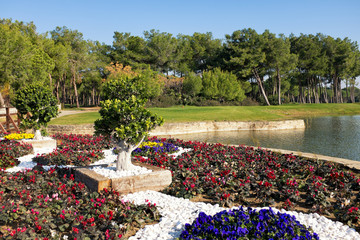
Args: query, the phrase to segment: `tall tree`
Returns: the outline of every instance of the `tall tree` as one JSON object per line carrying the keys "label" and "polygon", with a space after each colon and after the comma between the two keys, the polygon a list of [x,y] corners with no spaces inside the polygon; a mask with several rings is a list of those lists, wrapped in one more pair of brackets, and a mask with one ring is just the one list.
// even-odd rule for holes
{"label": "tall tree", "polygon": [[[327,59],[323,50],[321,39],[323,37],[319,34],[315,36],[313,35],[306,35],[302,34],[298,37],[290,36],[291,46],[291,53],[298,54],[298,65],[297,63],[298,74],[297,76],[299,88],[299,101],[303,103],[307,101],[311,104],[310,93],[309,95],[311,85],[315,86],[320,76],[324,76],[326,71],[328,58]],[[305,85],[308,89],[308,100],[305,99]]]}
{"label": "tall tree", "polygon": [[[41,36],[37,35],[35,25],[32,23],[25,24],[25,23],[16,21],[14,22],[10,19],[0,19],[0,85],[12,88],[6,92],[16,91],[20,87],[35,81],[42,82],[48,79],[48,75],[54,67],[52,60],[43,49],[42,43],[43,39]],[[0,90],[0,104],[4,105],[4,100]]]}
{"label": "tall tree", "polygon": [[275,77],[277,80],[277,84],[278,104],[281,105],[281,96],[282,76],[288,74],[296,68],[297,60],[297,55],[290,53],[290,40],[283,35],[280,35],[278,38],[267,30],[262,34],[265,39],[267,39],[265,48],[266,56],[266,62],[268,66],[270,71],[274,72]]}
{"label": "tall tree", "polygon": [[177,39],[169,33],[164,32],[160,33],[159,31],[152,29],[153,30],[143,32],[147,43],[146,49],[148,57],[148,60],[153,69],[160,72],[168,74],[171,70],[172,62],[175,57],[176,52],[177,48]]}
{"label": "tall tree", "polygon": [[332,80],[333,85],[334,97],[334,102],[337,103],[343,102],[342,101],[341,80],[345,78],[347,69],[347,63],[351,57],[352,49],[352,45],[351,41],[347,38],[343,39],[343,40],[339,38],[335,39],[329,36],[323,39],[326,55],[328,58],[328,68],[329,74]]}
{"label": "tall tree", "polygon": [[256,80],[262,95],[264,98],[267,105],[270,105],[263,84],[263,80],[265,73],[265,66],[266,56],[264,51],[266,40],[263,36],[258,34],[255,30],[249,28],[245,29],[236,31],[231,35],[226,35],[226,42],[225,49],[227,56],[225,63],[229,69],[238,75],[239,77],[247,79],[253,76]]}
{"label": "tall tree", "polygon": [[138,36],[133,36],[129,33],[114,32],[112,50],[110,53],[110,55],[112,62],[117,63],[123,64],[125,66],[131,66],[137,68],[142,68],[148,60],[148,56],[146,54],[146,43],[144,39]]}
{"label": "tall tree", "polygon": [[218,54],[219,54],[222,47],[221,41],[218,39],[214,39],[211,32],[203,33],[199,33],[195,32],[189,39],[190,41],[190,45],[192,52],[192,59],[190,64],[190,69],[196,73],[200,73],[208,69],[209,67],[214,66],[217,59]]}
{"label": "tall tree", "polygon": [[65,27],[56,27],[56,30],[51,31],[51,35],[56,44],[61,44],[66,47],[66,46],[70,46],[71,51],[69,53],[68,57],[68,61],[71,73],[71,83],[74,89],[75,99],[77,107],[80,107],[77,86],[77,82],[81,82],[80,70],[84,67],[89,51],[89,46],[87,42],[83,38],[83,34],[75,30],[71,30],[64,26]]}

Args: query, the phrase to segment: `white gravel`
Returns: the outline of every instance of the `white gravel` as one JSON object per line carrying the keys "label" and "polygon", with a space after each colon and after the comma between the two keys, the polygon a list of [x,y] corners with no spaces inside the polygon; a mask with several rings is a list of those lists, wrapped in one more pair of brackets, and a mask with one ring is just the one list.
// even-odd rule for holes
{"label": "white gravel", "polygon": [[[180,235],[186,223],[191,223],[198,215],[201,211],[213,215],[225,209],[216,205],[207,204],[202,202],[192,202],[187,199],[179,198],[153,191],[143,191],[123,196],[124,200],[130,201],[136,204],[146,204],[146,200],[156,204],[162,216],[159,223],[153,225],[149,225],[137,232],[136,235],[130,238],[131,240],[138,239],[146,240],[175,239]],[[360,234],[353,229],[339,222],[330,220],[317,214],[305,214],[292,211],[286,211],[282,209],[281,212],[286,212],[295,216],[297,220],[304,225],[313,229],[319,236],[321,240],[360,240]],[[10,172],[22,171],[26,169],[30,169],[37,165],[31,159],[38,154],[49,153],[55,149],[43,148],[41,149],[34,149],[35,153],[25,156],[19,158],[20,164],[13,168],[6,170]],[[104,150],[105,158],[96,162],[93,165],[114,163],[116,156],[111,150]],[[173,154],[174,157],[191,149],[180,149],[179,153]],[[113,168],[108,171],[117,172]]]}
{"label": "white gravel", "polygon": [[[145,204],[147,199],[151,203],[155,204],[162,216],[158,224],[149,225],[137,232],[135,236],[129,238],[129,240],[142,239],[140,240],[173,239],[179,237],[186,223],[190,223],[191,224],[201,211],[209,215],[213,215],[228,208],[223,208],[218,205],[207,204],[202,202],[192,202],[187,199],[179,198],[153,191],[142,191],[124,196],[123,199],[138,204]],[[308,227],[312,228],[314,232],[318,234],[321,240],[356,240],[360,239],[360,235],[353,229],[339,222],[335,222],[317,214],[306,214],[290,211],[286,211],[282,209],[280,212],[287,213],[295,216],[298,221]],[[272,208],[276,212],[280,210]]]}

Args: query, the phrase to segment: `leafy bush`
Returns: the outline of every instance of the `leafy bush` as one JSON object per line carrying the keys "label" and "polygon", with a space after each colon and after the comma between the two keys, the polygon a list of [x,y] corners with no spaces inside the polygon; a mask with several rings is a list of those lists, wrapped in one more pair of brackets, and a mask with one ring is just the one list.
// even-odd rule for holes
{"label": "leafy bush", "polygon": [[276,213],[271,209],[262,209],[258,211],[249,207],[246,212],[241,206],[239,209],[234,209],[227,211],[223,211],[218,213],[213,216],[206,215],[205,213],[201,212],[191,225],[186,223],[185,229],[181,234],[179,239],[290,239],[294,240],[307,239],[319,239],[318,235],[305,227],[297,221],[295,217],[284,213]]}
{"label": "leafy bush", "polygon": [[[21,127],[26,129],[29,128],[36,130],[40,129],[42,126],[46,127],[51,118],[56,117],[58,113],[57,101],[56,97],[52,94],[51,90],[45,87],[39,83],[35,83],[19,89],[16,94],[13,100],[14,105],[17,109],[20,115],[19,116],[21,120]],[[30,116],[26,116],[29,112]]]}
{"label": "leafy bush", "polygon": [[149,203],[138,206],[121,200],[118,192],[106,189],[100,193],[95,192],[91,193],[83,183],[75,182],[72,174],[66,169],[51,169],[47,172],[38,167],[38,170],[31,170],[10,174],[0,170],[0,226],[7,226],[0,229],[0,239],[63,239],[66,235],[69,239],[117,239],[130,237],[134,230],[159,220],[159,214],[154,205]]}

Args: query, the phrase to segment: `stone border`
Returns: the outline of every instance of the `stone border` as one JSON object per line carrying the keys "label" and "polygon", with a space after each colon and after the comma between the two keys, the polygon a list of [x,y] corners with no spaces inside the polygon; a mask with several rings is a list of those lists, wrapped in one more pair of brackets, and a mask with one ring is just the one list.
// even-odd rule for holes
{"label": "stone border", "polygon": [[272,130],[295,129],[305,129],[305,124],[304,120],[285,120],[283,121],[257,121],[253,122],[231,121],[223,121],[219,122],[215,121],[205,122],[197,122],[175,123],[168,123],[151,131],[149,135],[174,135],[179,134],[198,133],[202,132],[225,131],[230,131],[253,130]]}
{"label": "stone border", "polygon": [[[358,170],[360,170],[360,161],[351,160],[342,158],[328,156],[317,154],[300,152],[298,151],[285,150],[281,149],[269,148],[265,148],[259,147],[262,149],[283,154],[292,154],[300,157],[304,157],[308,158],[321,160],[334,162],[342,164],[350,168],[354,168]],[[232,145],[230,146],[234,146],[236,145]],[[256,148],[258,147],[253,147]]]}
{"label": "stone border", "polygon": [[[194,122],[166,123],[162,126],[157,128],[150,132],[150,135],[171,135],[193,133],[216,131],[229,131],[252,130],[271,130],[294,129],[305,129],[305,124],[304,120],[285,120],[283,121],[258,121],[252,122],[232,121],[224,121],[218,122],[214,121],[204,122]],[[48,125],[47,130],[48,134],[62,133],[71,134],[69,133],[84,134],[94,134],[94,124],[84,124],[82,125]]]}

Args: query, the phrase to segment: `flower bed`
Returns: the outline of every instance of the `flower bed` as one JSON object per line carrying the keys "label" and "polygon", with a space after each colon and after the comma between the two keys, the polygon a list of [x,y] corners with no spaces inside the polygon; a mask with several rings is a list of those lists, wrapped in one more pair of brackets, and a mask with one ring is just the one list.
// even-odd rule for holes
{"label": "flower bed", "polygon": [[33,149],[31,145],[17,142],[14,140],[1,140],[0,143],[0,168],[4,168],[5,169],[11,167],[17,166],[19,164],[18,157],[23,156],[29,154],[33,152]]}
{"label": "flower bed", "polygon": [[234,209],[227,211],[223,211],[218,213],[213,216],[209,216],[202,212],[199,215],[192,224],[186,224],[185,229],[181,234],[179,239],[187,240],[188,239],[291,239],[295,240],[306,239],[310,240],[313,239],[319,240],[318,235],[305,227],[296,220],[295,217],[284,213],[276,213],[271,209],[262,209],[258,211],[249,207],[246,212],[241,206],[239,209]]}
{"label": "flower bed", "polygon": [[106,138],[102,136],[83,135],[81,134],[55,134],[51,136],[58,141],[57,147],[60,149],[70,149],[74,151],[84,151],[97,150],[110,149],[111,145],[109,139]]}
{"label": "flower bed", "polygon": [[39,155],[33,158],[33,161],[39,164],[44,165],[59,165],[57,166],[63,165],[86,166],[90,165],[90,164],[103,158],[104,158],[104,154],[101,150],[81,151],[76,151],[69,149],[63,148],[65,149],[55,149],[52,153],[44,154]]}
{"label": "flower bed", "polygon": [[239,146],[225,146],[221,144],[209,144],[197,142],[186,142],[179,140],[168,139],[167,141],[184,148],[193,148],[193,150],[174,159],[166,154],[155,153],[146,159],[140,157],[136,160],[171,170],[173,175],[173,183],[163,192],[177,197],[194,198],[230,207],[234,205],[257,206],[273,206],[290,210],[296,210],[306,212],[316,212],[354,227],[359,227],[358,218],[348,216],[348,210],[352,207],[360,207],[360,199],[359,188],[360,179],[358,174],[340,164],[314,160],[291,155],[275,153],[258,148]]}
{"label": "flower bed", "polygon": [[[234,205],[256,206],[271,206],[304,212],[317,212],[331,219],[340,221],[359,230],[360,204],[360,183],[359,172],[351,170],[340,164],[314,160],[296,156],[278,154],[258,148],[239,146],[225,146],[221,144],[209,144],[197,142],[185,142],[180,140],[151,138],[150,141],[157,140],[159,144],[193,149],[175,158],[163,151],[148,151],[145,158],[138,156],[134,160],[150,164],[171,170],[173,177],[173,183],[163,192],[177,197],[194,198],[194,201],[205,201],[230,207]],[[56,153],[62,156],[55,161],[46,164],[68,164],[68,158],[72,164],[88,164],[93,161],[86,159],[89,155],[80,155],[86,152],[95,154],[94,159],[102,158],[94,151],[110,145],[109,140],[83,135],[57,135],[56,138],[62,141],[60,148],[41,160],[55,159]],[[77,152],[83,149],[87,151]],[[16,150],[15,153],[23,150]]]}
{"label": "flower bed", "polygon": [[104,153],[100,150],[110,148],[110,141],[102,136],[96,137],[97,136],[74,134],[56,134],[51,136],[59,142],[56,149],[51,153],[47,154],[42,154],[34,157],[33,161],[39,164],[44,165],[66,165],[83,166],[87,166],[103,158],[104,158]]}
{"label": "flower bed", "polygon": [[175,152],[179,150],[178,147],[171,143],[164,141],[167,139],[158,139],[155,137],[153,137],[148,140],[143,142],[138,148],[133,151],[133,156],[143,156],[147,157],[151,155],[163,153],[170,154]]}
{"label": "flower bed", "polygon": [[75,182],[73,177],[67,169],[51,169],[47,172],[40,168],[36,170],[30,170],[20,173],[9,174],[0,170],[0,238],[5,239],[63,239],[64,236],[68,236],[68,239],[118,239],[122,237],[127,237],[132,234],[131,229],[143,227],[146,224],[159,220],[159,215],[154,205],[148,203],[140,206],[136,206],[128,202],[121,201],[117,192],[106,190],[100,193],[92,192],[91,194],[84,184]]}

